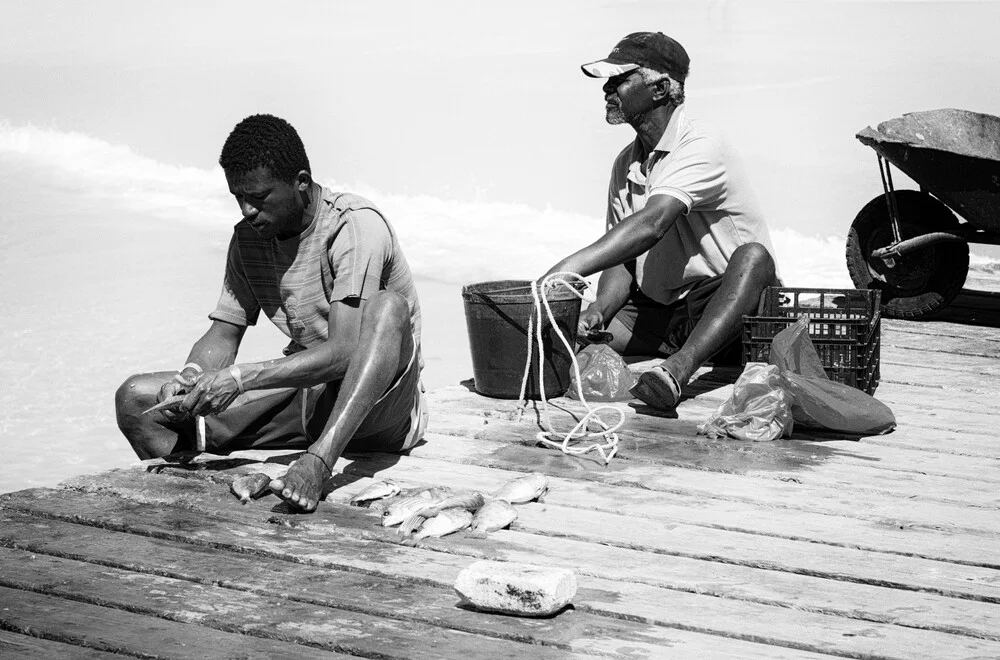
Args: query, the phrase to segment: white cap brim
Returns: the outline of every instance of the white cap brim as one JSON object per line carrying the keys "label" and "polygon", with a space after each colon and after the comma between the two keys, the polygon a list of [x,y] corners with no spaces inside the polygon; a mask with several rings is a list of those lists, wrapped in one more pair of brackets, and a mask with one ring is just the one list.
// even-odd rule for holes
{"label": "white cap brim", "polygon": [[582,65],[581,68],[587,76],[598,78],[609,78],[641,68],[638,64],[627,63],[625,64],[612,63],[605,60],[600,60],[591,63]]}

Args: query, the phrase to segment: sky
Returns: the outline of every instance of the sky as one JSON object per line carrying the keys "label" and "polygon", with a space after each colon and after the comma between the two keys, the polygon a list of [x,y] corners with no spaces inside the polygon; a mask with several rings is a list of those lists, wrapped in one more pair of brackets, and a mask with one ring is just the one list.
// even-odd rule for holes
{"label": "sky", "polygon": [[687,85],[689,113],[722,128],[741,152],[773,228],[790,227],[806,235],[844,236],[856,212],[881,189],[874,153],[853,138],[860,129],[909,111],[955,106],[1000,115],[1000,61],[994,44],[1000,4],[994,2],[732,1],[642,1],[546,0],[475,3],[454,1],[300,2],[288,7],[271,2],[54,2],[10,3],[4,8],[6,33],[0,51],[0,118],[16,128],[27,125],[87,135],[163,164],[211,170],[226,134],[240,118],[258,111],[286,117],[303,134],[316,177],[399,195],[426,195],[451,201],[512,203],[602,218],[611,159],[632,137],[631,128],[604,124],[601,82],[584,77],[578,65],[604,56],[621,36],[633,30],[661,30],[683,42],[693,60]]}

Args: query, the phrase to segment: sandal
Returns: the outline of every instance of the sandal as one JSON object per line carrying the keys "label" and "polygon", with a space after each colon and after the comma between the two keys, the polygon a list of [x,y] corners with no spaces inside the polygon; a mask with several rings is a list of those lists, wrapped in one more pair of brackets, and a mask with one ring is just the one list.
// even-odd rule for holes
{"label": "sandal", "polygon": [[661,365],[639,375],[636,385],[630,389],[630,393],[651,407],[661,410],[673,410],[681,399],[681,388],[674,376]]}

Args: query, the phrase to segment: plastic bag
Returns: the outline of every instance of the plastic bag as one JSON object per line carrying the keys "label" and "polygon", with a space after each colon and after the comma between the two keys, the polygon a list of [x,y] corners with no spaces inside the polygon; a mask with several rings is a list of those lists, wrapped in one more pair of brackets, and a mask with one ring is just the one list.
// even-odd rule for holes
{"label": "plastic bag", "polygon": [[784,436],[790,435],[793,427],[792,402],[782,375],[777,367],[769,364],[751,362],[747,364],[735,385],[730,399],[724,402],[710,419],[698,427],[698,433],[714,438],[729,436],[739,439],[754,441],[771,441]]}
{"label": "plastic bag", "polygon": [[[791,434],[792,424],[787,425],[780,406],[763,404],[769,398],[777,401],[778,396],[761,388],[766,382],[766,388],[783,391],[790,406],[791,421],[805,426],[851,434],[869,435],[885,433],[895,428],[895,418],[888,406],[856,388],[829,380],[818,354],[808,334],[808,318],[803,318],[776,335],[772,341],[769,362],[773,370],[765,380],[758,372],[763,363],[748,363],[731,396],[706,423],[699,426],[699,433],[716,437],[727,435],[743,439],[768,440]],[[754,437],[747,438],[747,427],[753,431]],[[767,437],[767,428],[773,437]]]}
{"label": "plastic bag", "polygon": [[[576,354],[581,376],[580,383],[584,398],[588,401],[625,401],[633,398],[629,391],[637,382],[619,354],[605,344],[590,344]],[[571,372],[571,381],[567,396],[575,399],[579,397],[575,370]]]}

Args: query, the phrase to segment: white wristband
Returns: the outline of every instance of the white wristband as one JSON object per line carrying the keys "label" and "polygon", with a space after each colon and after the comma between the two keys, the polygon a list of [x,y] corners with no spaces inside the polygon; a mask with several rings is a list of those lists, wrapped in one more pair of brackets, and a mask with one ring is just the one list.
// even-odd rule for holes
{"label": "white wristband", "polygon": [[229,367],[229,373],[233,378],[237,385],[239,393],[241,395],[245,393],[244,385],[242,379],[240,370],[238,366],[234,364]]}

